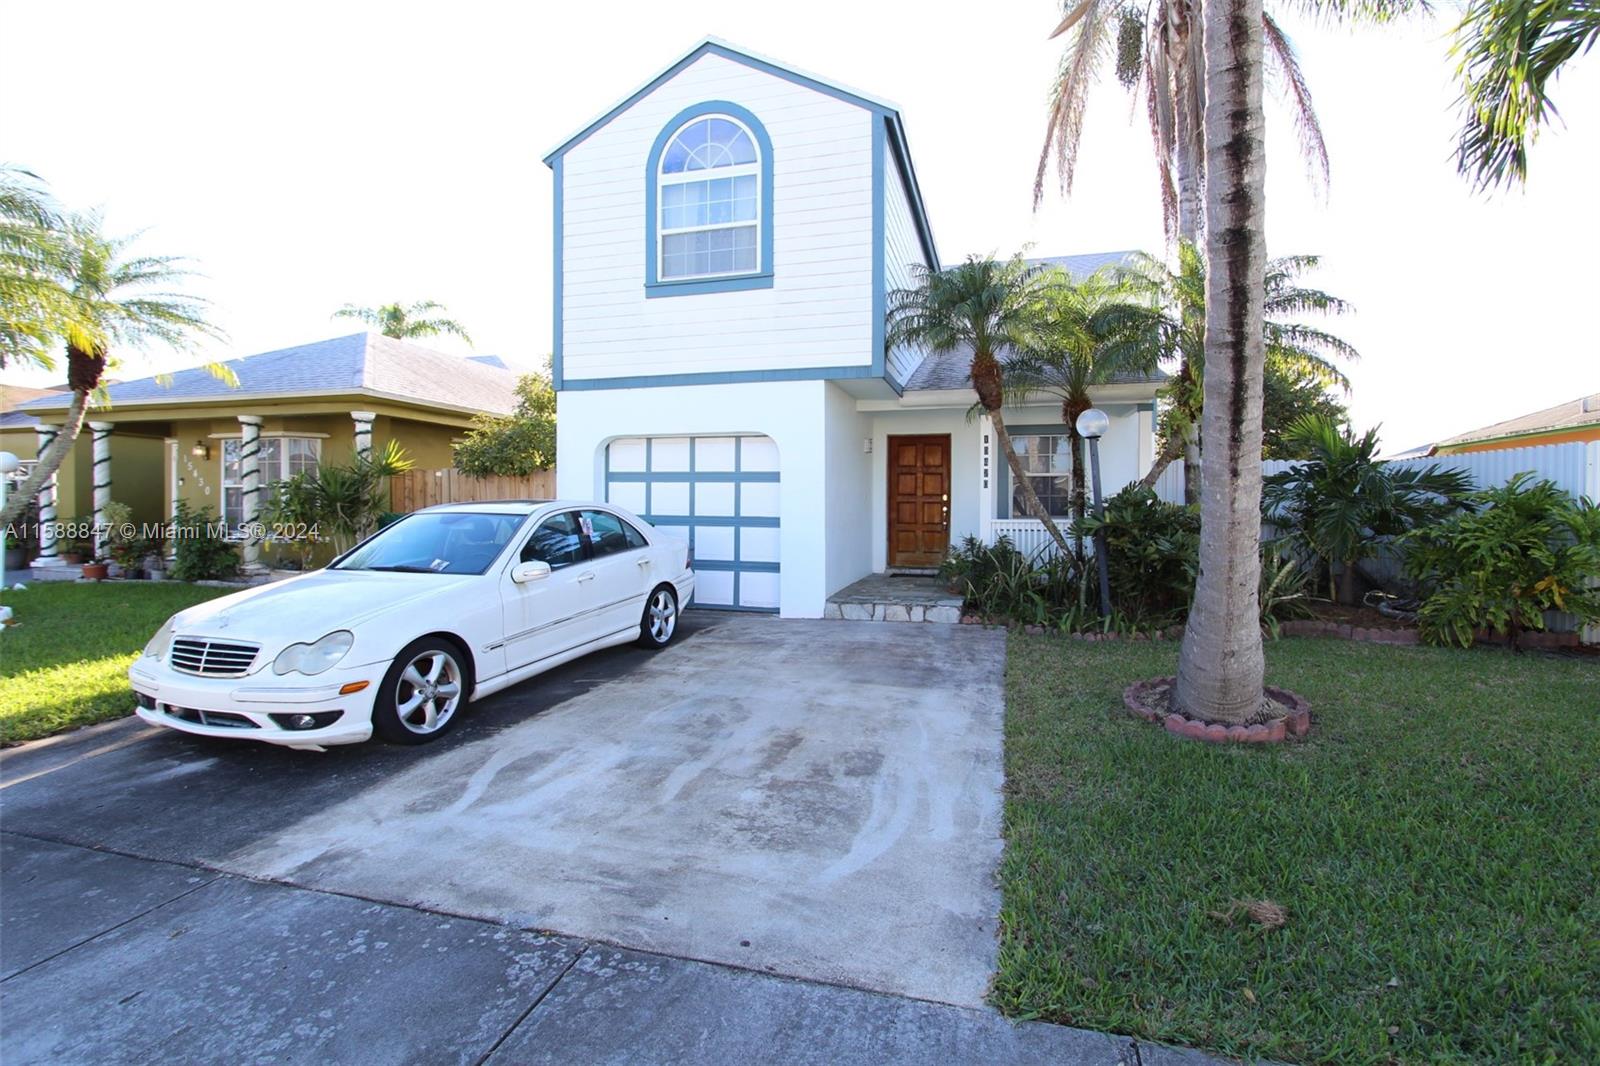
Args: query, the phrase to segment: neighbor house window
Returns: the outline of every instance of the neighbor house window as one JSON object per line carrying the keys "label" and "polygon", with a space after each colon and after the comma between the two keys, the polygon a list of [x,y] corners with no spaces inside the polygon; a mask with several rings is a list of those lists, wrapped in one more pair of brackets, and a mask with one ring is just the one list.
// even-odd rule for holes
{"label": "neighbor house window", "polygon": [[[320,456],[320,440],[313,438],[283,437],[262,437],[260,441],[259,463],[261,488],[301,473],[316,471]],[[242,441],[236,438],[222,441],[222,521],[237,523],[244,521],[242,471],[239,459]]]}
{"label": "neighbor house window", "polygon": [[744,124],[726,115],[708,115],[690,120],[672,137],[661,156],[658,189],[659,280],[705,279],[760,271],[761,159],[754,136]]}
{"label": "neighbor house window", "polygon": [[[1022,467],[1044,507],[1052,517],[1069,515],[1071,511],[1070,488],[1071,438],[1065,434],[1013,435],[1012,441]],[[1024,501],[1020,486],[1012,485],[1011,515],[1018,518],[1029,517],[1031,513]]]}

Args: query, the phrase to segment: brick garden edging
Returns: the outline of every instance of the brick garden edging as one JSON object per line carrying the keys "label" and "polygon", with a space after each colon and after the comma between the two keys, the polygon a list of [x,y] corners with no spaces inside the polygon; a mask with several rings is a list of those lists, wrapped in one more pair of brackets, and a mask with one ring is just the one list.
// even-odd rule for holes
{"label": "brick garden edging", "polygon": [[[1371,628],[1330,621],[1310,619],[1299,619],[1281,622],[1280,634],[1286,637],[1291,636],[1324,637],[1399,646],[1414,646],[1420,643],[1419,632],[1415,627],[1396,629]],[[1581,644],[1581,635],[1576,632],[1526,631],[1521,634],[1521,642],[1524,647],[1541,649],[1575,647]],[[1501,645],[1509,643],[1506,636],[1489,631],[1481,631],[1475,635],[1475,643]]]}
{"label": "brick garden edging", "polygon": [[1290,691],[1272,686],[1265,686],[1266,693],[1291,709],[1286,715],[1271,722],[1248,726],[1211,724],[1174,712],[1165,712],[1152,707],[1144,700],[1148,694],[1174,683],[1175,677],[1160,677],[1133,683],[1124,690],[1124,703],[1129,712],[1153,724],[1163,725],[1167,732],[1186,738],[1212,743],[1275,743],[1305,736],[1310,730],[1310,705],[1304,698]]}

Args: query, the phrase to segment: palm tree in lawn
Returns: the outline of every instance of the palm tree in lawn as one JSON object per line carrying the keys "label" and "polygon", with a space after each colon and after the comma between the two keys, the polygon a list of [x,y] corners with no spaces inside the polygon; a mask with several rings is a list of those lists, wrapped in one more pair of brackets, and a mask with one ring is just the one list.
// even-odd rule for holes
{"label": "palm tree in lawn", "polygon": [[1264,314],[1267,262],[1265,239],[1262,0],[1208,0],[1204,7],[1206,218],[1205,353],[1201,437],[1208,464],[1201,500],[1201,535],[1196,588],[1186,623],[1171,700],[1175,710],[1206,722],[1249,725],[1263,716],[1265,666],[1259,613],[1263,381],[1267,332]]}
{"label": "palm tree in lawn", "polygon": [[1067,541],[1042,504],[1012,444],[1002,412],[1005,395],[1003,358],[1027,347],[1035,338],[1045,307],[1059,281],[1058,272],[1026,264],[1019,255],[1005,261],[976,257],[944,270],[913,265],[915,287],[892,290],[887,297],[887,347],[916,346],[940,353],[963,349],[971,350],[969,376],[981,409],[990,416],[1001,453],[1005,456],[1027,511],[1041,522],[1062,553],[1070,552]]}
{"label": "palm tree in lawn", "polygon": [[1129,373],[1148,373],[1156,368],[1158,348],[1138,342],[1150,316],[1143,307],[1127,303],[1111,272],[1103,271],[1075,282],[1061,272],[1045,299],[1043,313],[1032,338],[1004,364],[1004,392],[1014,405],[1040,393],[1058,397],[1070,441],[1070,482],[1075,552],[1083,558],[1082,527],[1086,509],[1082,441],[1075,424],[1078,416],[1093,406],[1091,390]]}
{"label": "palm tree in lawn", "polygon": [[470,345],[471,339],[464,327],[454,319],[433,313],[447,311],[442,305],[432,300],[414,302],[406,306],[396,302],[373,308],[346,304],[331,317],[357,319],[371,326],[385,336],[405,340],[431,337],[446,334],[456,336]]}
{"label": "palm tree in lawn", "polygon": [[[1130,301],[1154,310],[1142,342],[1157,349],[1164,359],[1176,361],[1175,373],[1163,387],[1168,406],[1163,417],[1162,449],[1141,483],[1152,488],[1164,469],[1199,438],[1186,430],[1199,427],[1203,413],[1208,280],[1205,259],[1194,244],[1179,242],[1176,270],[1155,257],[1138,252],[1117,270],[1118,283]],[[1262,288],[1264,359],[1271,371],[1348,390],[1348,380],[1335,362],[1360,357],[1352,346],[1331,333],[1300,321],[1305,315],[1342,315],[1350,310],[1349,304],[1332,294],[1302,284],[1301,278],[1320,264],[1317,256],[1297,255],[1268,261]],[[1200,478],[1189,476],[1198,464],[1185,463],[1185,493],[1187,503],[1200,502]]]}
{"label": "palm tree in lawn", "polygon": [[[171,288],[193,276],[180,258],[130,255],[132,238],[105,237],[97,214],[67,219],[62,235],[68,256],[57,279],[65,294],[67,320],[43,328],[65,341],[67,379],[72,398],[60,432],[43,453],[20,489],[0,512],[0,525],[14,521],[61,465],[81,430],[91,397],[99,388],[113,349],[137,348],[158,342],[183,351],[201,338],[220,339],[220,332],[207,321],[205,301]],[[230,385],[235,381],[232,371],[216,362],[205,367]],[[32,355],[33,364],[50,369],[53,364],[47,353]]]}
{"label": "palm tree in lawn", "polygon": [[1547,120],[1558,115],[1549,90],[1565,63],[1591,50],[1600,36],[1600,6],[1590,0],[1473,0],[1456,31],[1452,54],[1459,58],[1458,74],[1463,86],[1459,107],[1464,116],[1457,147],[1458,169],[1481,188],[1526,182],[1528,149]]}

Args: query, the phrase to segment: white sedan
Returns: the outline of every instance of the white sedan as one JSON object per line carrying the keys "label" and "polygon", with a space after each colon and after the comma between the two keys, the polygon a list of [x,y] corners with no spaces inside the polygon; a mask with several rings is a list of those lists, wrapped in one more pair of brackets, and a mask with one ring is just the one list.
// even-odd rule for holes
{"label": "white sedan", "polygon": [[680,608],[693,594],[694,576],[686,543],[656,531],[627,511],[598,502],[516,502],[443,505],[406,515],[316,572],[245,590],[181,611],[164,624],[128,671],[140,717],[150,723],[202,735],[250,738],[297,748],[361,742],[373,735],[404,745],[428,742],[452,728],[464,705],[599,648],[636,641],[646,648],[664,648],[676,632]]}

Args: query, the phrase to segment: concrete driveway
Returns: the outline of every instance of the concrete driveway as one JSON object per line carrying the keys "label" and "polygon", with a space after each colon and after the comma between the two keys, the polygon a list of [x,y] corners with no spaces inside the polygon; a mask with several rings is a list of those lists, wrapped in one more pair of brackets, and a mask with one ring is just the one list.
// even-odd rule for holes
{"label": "concrete driveway", "polygon": [[682,640],[660,655],[626,649],[603,652],[479,704],[452,736],[423,750],[365,746],[312,754],[182,736],[127,724],[0,757],[0,802],[7,831],[396,904],[409,905],[631,948],[968,1006],[981,1004],[994,964],[1000,824],[1003,634],[974,627],[795,621],[689,612]]}

